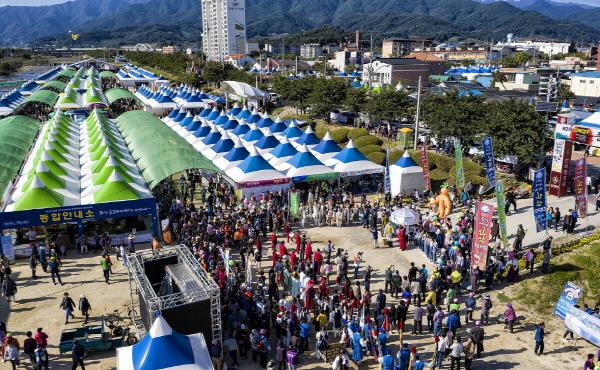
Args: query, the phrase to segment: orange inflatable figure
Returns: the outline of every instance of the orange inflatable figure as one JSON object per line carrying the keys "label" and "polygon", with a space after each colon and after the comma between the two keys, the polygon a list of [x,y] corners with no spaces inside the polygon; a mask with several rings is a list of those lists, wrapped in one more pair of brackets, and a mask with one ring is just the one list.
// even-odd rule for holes
{"label": "orange inflatable figure", "polygon": [[443,186],[440,191],[439,195],[431,199],[429,203],[431,209],[434,209],[435,206],[437,206],[437,214],[440,220],[444,219],[451,213],[452,209],[452,204],[451,200],[449,196],[449,191],[447,187]]}

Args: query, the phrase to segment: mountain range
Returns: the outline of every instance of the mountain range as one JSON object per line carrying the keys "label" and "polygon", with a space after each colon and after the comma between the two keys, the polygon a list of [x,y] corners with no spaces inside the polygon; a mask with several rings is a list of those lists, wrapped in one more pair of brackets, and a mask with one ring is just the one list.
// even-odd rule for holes
{"label": "mountain range", "polygon": [[[325,26],[334,26],[349,30],[358,29],[384,36],[424,36],[442,40],[454,37],[500,40],[510,33],[523,37],[531,36],[559,40],[596,41],[600,39],[600,9],[575,4],[553,3],[548,0],[494,1],[452,0],[246,0],[246,22],[249,37],[277,34],[294,34]],[[75,0],[64,4],[39,7],[8,6],[0,8],[0,39],[6,43],[45,42],[66,42],[69,30],[82,34],[79,44],[157,42],[198,43],[200,32],[200,0]]]}

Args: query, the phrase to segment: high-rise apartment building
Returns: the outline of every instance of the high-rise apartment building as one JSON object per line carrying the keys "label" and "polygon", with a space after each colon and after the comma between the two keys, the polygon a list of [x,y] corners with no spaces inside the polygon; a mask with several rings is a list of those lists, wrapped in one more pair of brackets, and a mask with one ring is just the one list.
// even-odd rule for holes
{"label": "high-rise apartment building", "polygon": [[202,24],[203,28],[202,39],[202,43],[203,51],[207,59],[213,61],[224,61],[229,55],[246,53],[246,35],[245,12],[245,0],[201,0],[202,10]]}

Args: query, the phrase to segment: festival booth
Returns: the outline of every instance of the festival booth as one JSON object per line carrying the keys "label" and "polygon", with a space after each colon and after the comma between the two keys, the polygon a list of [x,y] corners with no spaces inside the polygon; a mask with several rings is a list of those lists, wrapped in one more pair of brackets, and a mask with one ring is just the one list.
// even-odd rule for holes
{"label": "festival booth", "polygon": [[405,193],[417,191],[422,192],[425,188],[425,183],[423,170],[411,157],[408,151],[405,151],[402,157],[392,165],[391,165],[389,170],[390,172],[391,194],[393,196]]}
{"label": "festival booth", "polygon": [[117,370],[166,370],[170,369],[185,370],[210,370],[214,369],[203,333],[186,335],[175,332],[162,316],[158,316],[147,334],[137,344],[127,347],[117,348]]}
{"label": "festival booth", "polygon": [[376,164],[367,159],[354,145],[352,139],[347,143],[346,147],[326,162],[324,163],[335,171],[340,173],[342,177],[358,176],[372,174],[378,174],[383,173],[384,167]]}
{"label": "festival booth", "polygon": [[254,147],[250,147],[248,157],[235,166],[230,168],[226,171],[226,175],[235,183],[236,188],[238,188],[242,195],[247,196],[269,191],[274,192],[288,189],[291,185],[288,177],[271,166],[271,164],[260,155]]}

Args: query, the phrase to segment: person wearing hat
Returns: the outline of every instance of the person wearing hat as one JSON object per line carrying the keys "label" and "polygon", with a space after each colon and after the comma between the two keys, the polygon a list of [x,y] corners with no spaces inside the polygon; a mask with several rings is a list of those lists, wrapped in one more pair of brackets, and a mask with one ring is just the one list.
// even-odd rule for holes
{"label": "person wearing hat", "polygon": [[85,319],[84,320],[84,325],[88,322],[89,316],[89,311],[91,310],[91,306],[88,300],[83,293],[80,295],[79,304],[79,311],[80,309],[82,315]]}
{"label": "person wearing hat", "polygon": [[514,243],[513,248],[518,252],[519,252],[522,246],[523,242],[526,232],[522,224],[519,224],[517,229]]}
{"label": "person wearing hat", "polygon": [[475,327],[471,329],[471,337],[476,346],[475,353],[478,358],[480,358],[482,353],[484,349],[484,345],[483,345],[485,334],[483,327],[481,327],[481,321],[476,321],[475,323]]}
{"label": "person wearing hat", "polygon": [[59,271],[60,269],[60,265],[56,258],[54,256],[50,258],[50,262],[48,263],[48,267],[50,271],[53,284],[56,285],[56,279],[61,285],[65,285],[62,282]]}
{"label": "person wearing hat", "polygon": [[491,297],[486,293],[485,293],[481,296],[483,297],[483,301],[481,309],[481,320],[484,324],[488,324],[490,312],[493,305],[492,304]]}

